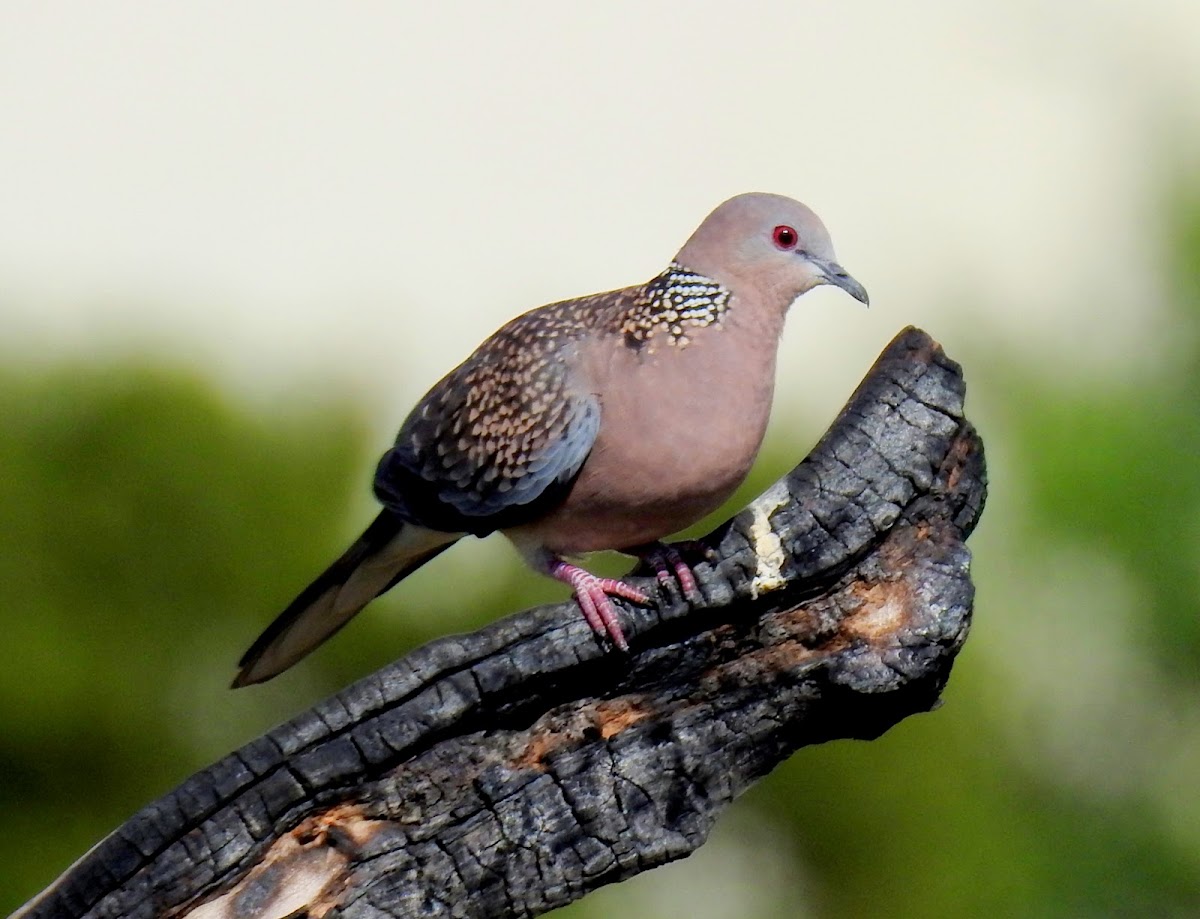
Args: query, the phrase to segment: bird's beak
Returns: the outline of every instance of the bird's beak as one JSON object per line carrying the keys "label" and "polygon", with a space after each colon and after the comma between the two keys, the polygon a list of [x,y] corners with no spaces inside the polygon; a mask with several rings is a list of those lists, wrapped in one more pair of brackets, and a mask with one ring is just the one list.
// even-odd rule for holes
{"label": "bird's beak", "polygon": [[864,304],[869,306],[869,297],[866,289],[837,263],[832,261],[826,261],[809,256],[810,263],[814,265],[822,276],[822,283],[828,284],[839,287]]}

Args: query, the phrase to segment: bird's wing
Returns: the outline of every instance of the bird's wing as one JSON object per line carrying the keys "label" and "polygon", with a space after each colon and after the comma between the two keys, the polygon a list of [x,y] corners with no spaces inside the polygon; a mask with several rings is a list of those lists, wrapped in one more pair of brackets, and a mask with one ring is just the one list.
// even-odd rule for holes
{"label": "bird's wing", "polygon": [[518,317],[492,336],[466,361],[437,384],[416,407],[403,426],[392,449],[380,461],[375,480],[376,494],[385,506],[406,519],[437,530],[481,534],[526,523],[563,498],[593,447],[601,421],[600,399],[586,387],[578,368],[579,345],[587,330],[581,321],[581,301],[550,306]]}

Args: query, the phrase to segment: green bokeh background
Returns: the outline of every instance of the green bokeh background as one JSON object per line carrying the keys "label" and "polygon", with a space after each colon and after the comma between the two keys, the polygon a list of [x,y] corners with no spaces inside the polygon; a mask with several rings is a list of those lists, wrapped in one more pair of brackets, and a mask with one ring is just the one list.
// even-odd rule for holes
{"label": "green bokeh background", "polygon": [[[1128,382],[1069,378],[1026,355],[1005,352],[976,327],[929,328],[966,369],[969,411],[989,449],[991,498],[972,546],[978,590],[975,625],[938,712],[909,719],[875,742],[839,742],[801,751],[737,803],[696,857],[597,893],[559,913],[565,916],[1183,916],[1200,915],[1200,203],[1196,187],[1183,175],[1157,198],[1163,269],[1170,277],[1175,342],[1170,357]],[[370,514],[368,478],[381,444],[354,394],[295,388],[273,405],[236,395],[212,376],[149,360],[0,367],[0,579],[4,596],[4,664],[0,671],[0,914],[13,910],[129,814],[224,753],[404,651],[445,632],[474,628],[505,613],[562,596],[560,588],[531,576],[504,546],[467,545],[438,559],[293,672],[258,690],[227,691],[235,658],[263,623],[338,551]],[[733,503],[742,502],[792,464],[829,419],[781,417],[756,472]]]}

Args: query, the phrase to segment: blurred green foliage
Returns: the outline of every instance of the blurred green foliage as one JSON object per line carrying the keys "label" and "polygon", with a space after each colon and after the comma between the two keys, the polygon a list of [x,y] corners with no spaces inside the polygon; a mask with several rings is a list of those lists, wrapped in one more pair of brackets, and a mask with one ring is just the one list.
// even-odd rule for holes
{"label": "blurred green foliage", "polygon": [[[939,712],[908,720],[873,743],[842,742],[802,751],[747,795],[710,845],[688,861],[594,894],[560,916],[694,914],[746,860],[736,898],[749,916],[1180,916],[1200,914],[1200,707],[1200,195],[1173,196],[1167,231],[1176,339],[1170,355],[1134,382],[1070,384],[964,335],[949,349],[968,369],[970,410],[991,449],[992,498],[976,537],[977,620]],[[203,379],[176,370],[122,363],[0,373],[0,506],[3,520],[4,666],[0,670],[0,914],[18,906],[130,813],[224,752],[421,641],[562,594],[523,572],[512,554],[451,552],[406,584],[398,604],[367,616],[295,671],[259,690],[226,691],[236,657],[276,610],[335,554],[368,514],[367,484],[373,456],[366,419],[347,400],[302,412],[248,405]],[[465,566],[476,576],[439,590],[439,576]],[[775,456],[759,468],[785,469],[795,458]],[[768,484],[761,470],[739,497]]]}

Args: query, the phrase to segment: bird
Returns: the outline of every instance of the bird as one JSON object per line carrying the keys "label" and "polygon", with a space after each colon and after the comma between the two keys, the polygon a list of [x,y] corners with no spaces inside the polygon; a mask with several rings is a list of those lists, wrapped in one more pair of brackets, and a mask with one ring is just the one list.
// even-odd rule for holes
{"label": "bird", "polygon": [[650,561],[662,580],[672,571],[690,598],[696,583],[679,550],[661,541],[716,510],[744,480],[761,446],[773,397],[776,360],[785,317],[796,298],[819,285],[833,285],[868,305],[867,290],[838,264],[828,230],[814,212],[799,202],[777,194],[747,193],[725,200],[705,218],[664,270],[645,283],[541,306],[510,320],[429,390],[408,416],[375,470],[374,491],[383,508],[358,539],[280,613],[240,659],[233,687],[260,683],[281,673],[328,639],[369,603],[462,538],[503,532],[533,569],[569,585],[582,614],[602,642],[629,649],[612,598],[648,605],[648,594],[621,580],[597,577],[570,560],[597,550],[618,550]]}

